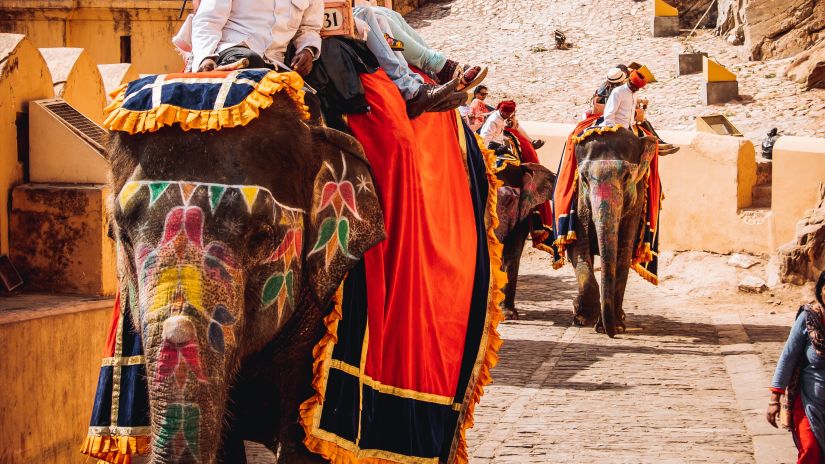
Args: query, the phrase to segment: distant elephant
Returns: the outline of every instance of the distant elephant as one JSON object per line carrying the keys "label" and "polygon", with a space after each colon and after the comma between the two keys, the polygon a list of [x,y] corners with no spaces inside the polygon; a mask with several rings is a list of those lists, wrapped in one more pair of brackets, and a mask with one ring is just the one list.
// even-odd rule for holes
{"label": "distant elephant", "polygon": [[[625,328],[622,303],[635,246],[640,230],[640,222],[645,200],[644,192],[646,175],[656,149],[657,139],[653,137],[640,138],[623,128],[618,131],[593,135],[580,142],[574,151],[578,167],[577,206],[578,220],[575,229],[577,240],[567,248],[568,258],[575,269],[578,285],[578,294],[574,302],[574,323],[581,325],[596,324],[597,331],[603,329],[610,338],[616,335],[617,325],[622,332]],[[601,256],[601,303],[599,287],[593,269],[593,255]]]}
{"label": "distant elephant", "polygon": [[548,169],[538,163],[522,163],[518,166],[508,165],[496,175],[505,184],[498,189],[497,211],[500,223],[496,231],[497,238],[504,244],[502,258],[502,270],[507,273],[508,281],[504,289],[505,296],[502,308],[507,319],[518,319],[519,315],[514,305],[517,286],[520,261],[523,250],[536,214],[535,207],[551,199],[556,176]]}
{"label": "distant elephant", "polygon": [[280,463],[322,462],[319,456],[310,454],[301,442],[305,434],[298,423],[300,403],[312,395],[313,348],[325,332],[323,321],[329,302],[345,276],[367,249],[384,239],[383,217],[360,143],[336,130],[304,124],[294,103],[283,91],[274,95],[274,104],[246,126],[214,132],[184,131],[176,126],[136,135],[113,131],[108,147],[112,170],[112,228],[117,240],[119,274],[134,324],[143,340],[151,415],[151,463],[246,463],[243,440],[257,441],[278,452]]}

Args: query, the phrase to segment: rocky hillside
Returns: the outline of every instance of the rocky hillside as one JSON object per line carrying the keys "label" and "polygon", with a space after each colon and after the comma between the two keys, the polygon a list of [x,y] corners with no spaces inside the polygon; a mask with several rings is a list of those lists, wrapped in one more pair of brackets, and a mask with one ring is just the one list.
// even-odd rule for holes
{"label": "rocky hillside", "polygon": [[746,58],[756,60],[791,57],[825,39],[825,1],[821,0],[718,0],[717,30],[723,35],[730,38],[731,43],[744,43]]}

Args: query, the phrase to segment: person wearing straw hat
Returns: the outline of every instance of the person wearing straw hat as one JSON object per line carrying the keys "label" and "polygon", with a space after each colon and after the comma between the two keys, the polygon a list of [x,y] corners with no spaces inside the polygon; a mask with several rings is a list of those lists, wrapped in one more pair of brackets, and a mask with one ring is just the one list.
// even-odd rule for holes
{"label": "person wearing straw hat", "polygon": [[615,88],[611,91],[605,105],[603,119],[599,126],[608,126],[621,125],[630,130],[635,130],[637,125],[641,136],[642,130],[650,135],[656,136],[659,142],[658,154],[663,156],[677,152],[680,148],[663,141],[653,129],[651,124],[645,120],[645,110],[648,104],[647,100],[640,101],[637,97],[636,93],[647,84],[647,80],[642,73],[634,70],[629,73],[626,83]]}
{"label": "person wearing straw hat", "polygon": [[611,92],[617,87],[625,83],[630,73],[629,69],[624,65],[619,65],[610,69],[607,74],[606,79],[599,87],[594,94],[592,101],[593,108],[591,114],[600,114],[604,112],[606,102]]}

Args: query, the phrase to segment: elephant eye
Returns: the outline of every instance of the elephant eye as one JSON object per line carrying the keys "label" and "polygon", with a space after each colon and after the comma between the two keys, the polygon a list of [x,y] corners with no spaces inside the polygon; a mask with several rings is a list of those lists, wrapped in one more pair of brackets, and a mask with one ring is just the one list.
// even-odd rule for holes
{"label": "elephant eye", "polygon": [[274,239],[274,232],[271,226],[267,224],[264,224],[251,236],[248,242],[250,250],[258,250],[267,246],[272,247]]}
{"label": "elephant eye", "polygon": [[118,232],[118,239],[125,248],[129,249],[133,248],[132,240],[129,234],[126,230],[121,228]]}

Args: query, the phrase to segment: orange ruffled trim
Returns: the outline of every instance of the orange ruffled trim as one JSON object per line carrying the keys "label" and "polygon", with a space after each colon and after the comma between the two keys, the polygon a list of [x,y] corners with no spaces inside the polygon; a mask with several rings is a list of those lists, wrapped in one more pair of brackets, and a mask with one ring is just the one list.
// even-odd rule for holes
{"label": "orange ruffled trim", "polygon": [[504,183],[496,177],[494,170],[496,159],[494,151],[484,148],[481,138],[476,134],[477,142],[487,162],[487,172],[489,187],[487,207],[487,215],[489,219],[487,226],[487,237],[490,262],[491,280],[488,299],[486,333],[482,340],[486,340],[486,345],[480,367],[475,380],[473,390],[465,412],[458,426],[459,440],[455,448],[453,463],[462,464],[469,463],[468,447],[466,437],[466,431],[474,426],[474,410],[484,393],[484,387],[492,383],[491,369],[497,364],[499,359],[498,352],[503,342],[497,329],[500,322],[504,320],[500,305],[503,301],[505,296],[502,290],[507,282],[507,275],[502,270],[502,262],[503,244],[496,238],[495,231],[499,224],[497,213],[497,190]]}
{"label": "orange ruffled trim", "polygon": [[93,458],[100,459],[99,463],[124,464],[131,464],[133,455],[144,455],[149,453],[150,437],[146,436],[93,436],[91,435],[86,437],[81,447],[80,452]]}
{"label": "orange ruffled trim", "polygon": [[202,131],[244,126],[259,116],[261,110],[269,107],[273,102],[273,95],[284,90],[298,107],[304,120],[309,119],[308,107],[304,103],[303,79],[296,72],[279,73],[275,71],[269,71],[242,102],[234,106],[211,110],[192,110],[168,104],[164,104],[146,111],[134,111],[122,108],[128,84],[125,84],[111,94],[114,101],[104,109],[105,118],[103,126],[110,130],[126,131],[130,134],[156,131],[163,127],[177,124],[185,131],[196,129]]}

